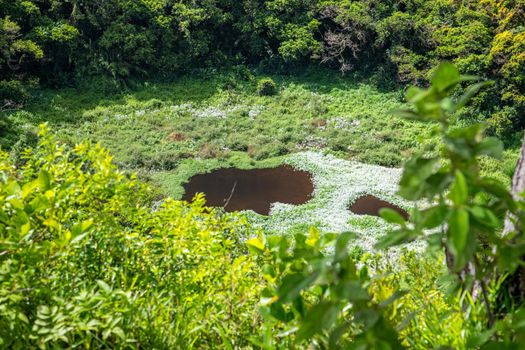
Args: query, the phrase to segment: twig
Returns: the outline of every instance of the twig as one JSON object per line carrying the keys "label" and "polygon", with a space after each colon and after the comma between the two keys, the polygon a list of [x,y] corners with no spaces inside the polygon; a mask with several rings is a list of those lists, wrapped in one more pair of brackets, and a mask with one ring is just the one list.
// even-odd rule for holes
{"label": "twig", "polygon": [[225,205],[224,203],[223,207],[225,210],[228,205],[230,201],[233,196],[237,183],[237,181],[235,181],[234,186],[233,184],[232,190],[230,194],[230,195],[225,202]]}
{"label": "twig", "polygon": [[[488,315],[488,326],[491,327],[493,326],[495,322],[495,318],[493,313],[491,309],[488,292],[486,284],[483,275],[479,280],[480,285],[483,296],[483,300],[485,305],[486,311]],[[474,256],[474,262],[477,269],[479,270],[481,267],[478,260],[476,256]]]}

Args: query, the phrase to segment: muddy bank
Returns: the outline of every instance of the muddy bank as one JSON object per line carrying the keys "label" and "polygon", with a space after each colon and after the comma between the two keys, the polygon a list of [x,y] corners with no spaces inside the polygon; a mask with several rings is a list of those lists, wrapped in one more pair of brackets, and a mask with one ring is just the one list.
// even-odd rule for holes
{"label": "muddy bank", "polygon": [[190,202],[196,193],[201,192],[206,195],[206,206],[222,207],[229,212],[241,210],[252,210],[262,215],[268,215],[272,203],[279,202],[297,205],[306,203],[312,196],[314,188],[310,174],[304,171],[297,170],[287,165],[283,165],[276,168],[257,169],[245,170],[233,168],[219,169],[206,174],[194,175],[184,186],[185,193],[183,199]]}
{"label": "muddy bank", "polygon": [[366,195],[359,197],[349,208],[352,213],[360,215],[370,215],[379,216],[379,210],[382,208],[388,208],[392,209],[396,211],[400,214],[406,219],[408,218],[408,213],[403,209],[393,204],[383,200],[371,195]]}

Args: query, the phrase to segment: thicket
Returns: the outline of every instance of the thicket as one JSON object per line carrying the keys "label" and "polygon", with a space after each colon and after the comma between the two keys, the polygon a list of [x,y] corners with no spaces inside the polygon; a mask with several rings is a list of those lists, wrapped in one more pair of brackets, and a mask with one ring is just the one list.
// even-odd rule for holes
{"label": "thicket", "polygon": [[375,76],[378,83],[388,86],[395,84],[426,84],[436,63],[444,59],[453,61],[463,73],[477,75],[494,80],[495,84],[476,97],[471,106],[463,114],[472,118],[489,120],[493,132],[504,135],[524,126],[521,116],[525,110],[525,4],[523,0],[496,1],[406,0],[314,0],[308,1],[282,0],[262,1],[252,0],[234,1],[230,0],[184,1],[158,0],[112,0],[100,2],[69,1],[1,0],[0,5],[0,98],[3,108],[14,108],[28,97],[28,89],[39,82],[51,85],[62,85],[96,76],[108,76],[119,82],[138,76],[166,76],[207,66],[215,67],[226,62],[255,64],[270,69],[288,68],[318,62],[342,71],[359,70]]}
{"label": "thicket", "polygon": [[205,209],[202,196],[190,205],[170,199],[156,206],[149,188],[118,171],[107,152],[99,146],[85,143],[70,147],[57,143],[44,127],[40,130],[38,146],[25,152],[16,167],[6,153],[0,151],[0,349],[57,348],[126,348],[169,349],[209,348],[213,345],[242,347],[248,344],[258,322],[257,305],[260,287],[259,267],[240,240],[247,234],[243,217],[222,214]]}

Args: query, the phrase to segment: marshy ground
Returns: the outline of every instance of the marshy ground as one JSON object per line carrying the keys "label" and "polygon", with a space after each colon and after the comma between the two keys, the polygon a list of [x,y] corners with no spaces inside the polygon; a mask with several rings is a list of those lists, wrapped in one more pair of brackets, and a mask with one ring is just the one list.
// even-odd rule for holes
{"label": "marshy ground", "polygon": [[[260,214],[272,214],[267,217],[256,214],[248,214],[253,222],[273,232],[303,230],[311,224],[327,232],[360,231],[368,246],[384,231],[384,224],[379,217],[353,214],[348,208],[361,196],[372,195],[404,210],[410,209],[395,195],[403,161],[416,152],[425,149],[432,151],[432,129],[429,125],[397,117],[392,111],[403,107],[400,91],[383,91],[370,82],[350,76],[343,77],[334,72],[311,70],[301,75],[289,76],[273,75],[279,89],[275,96],[259,96],[255,89],[255,82],[260,76],[243,79],[223,73],[206,76],[181,77],[174,82],[141,83],[123,92],[100,89],[41,91],[35,101],[23,110],[4,114],[21,136],[45,120],[63,141],[74,143],[87,139],[97,142],[108,148],[120,168],[134,172],[157,187],[161,195],[187,199],[202,186],[192,187],[191,177],[223,168],[251,169],[274,168],[287,163],[312,175],[313,188],[302,182],[307,191],[297,190],[298,197],[291,200],[270,194],[266,189],[280,185],[276,183],[262,185],[251,204],[241,203],[233,195],[225,210],[253,209]],[[509,150],[503,163],[485,161],[484,170],[507,181],[512,173],[516,152]],[[209,200],[212,205],[222,206],[230,194],[233,182],[221,186],[228,195],[209,193]],[[240,185],[235,195],[242,195],[245,203],[250,195]],[[259,201],[254,199],[259,195],[269,197]],[[24,137],[12,137],[15,144]],[[284,192],[290,189],[285,187],[273,192]]]}

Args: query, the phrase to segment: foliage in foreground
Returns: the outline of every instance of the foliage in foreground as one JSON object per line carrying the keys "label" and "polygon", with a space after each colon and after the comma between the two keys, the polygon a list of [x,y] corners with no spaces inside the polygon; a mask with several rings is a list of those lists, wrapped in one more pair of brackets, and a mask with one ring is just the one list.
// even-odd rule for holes
{"label": "foliage in foreground", "polygon": [[38,348],[69,347],[97,348],[106,347],[143,348],[205,348],[222,343],[224,348],[246,344],[258,323],[256,308],[259,286],[258,267],[250,255],[245,254],[239,241],[246,229],[242,218],[232,215],[225,216],[203,207],[204,199],[198,198],[191,206],[168,199],[155,210],[151,208],[148,188],[118,171],[104,149],[87,143],[79,144],[72,149],[56,143],[43,127],[38,146],[26,152],[21,163],[16,168],[4,152],[0,156],[0,348]]}
{"label": "foliage in foreground", "polygon": [[[438,123],[437,131],[441,138],[439,155],[422,154],[413,157],[405,166],[399,193],[408,200],[424,201],[429,204],[423,209],[414,209],[408,222],[393,209],[383,209],[381,214],[384,219],[400,227],[386,236],[377,248],[386,248],[417,240],[427,241],[430,251],[445,250],[449,272],[443,276],[450,281],[450,291],[458,296],[456,310],[461,308],[476,325],[472,329],[463,328],[460,336],[468,348],[495,349],[516,349],[525,346],[524,331],[525,309],[520,307],[523,301],[510,294],[507,299],[517,303],[503,306],[496,296],[510,293],[502,283],[507,276],[512,275],[523,262],[522,258],[525,254],[525,238],[522,232],[523,214],[525,206],[521,196],[515,200],[505,186],[479,172],[479,157],[500,157],[503,145],[496,139],[483,137],[484,125],[477,124],[466,127],[452,127],[449,115],[465,105],[484,83],[471,85],[457,101],[449,98],[451,91],[468,78],[461,77],[457,69],[449,63],[443,63],[436,69],[430,89],[411,88],[406,95],[415,109],[402,112],[408,117]],[[387,307],[401,299],[405,292],[402,288],[395,288],[386,300],[380,301],[370,295],[367,289],[370,279],[366,268],[358,268],[355,260],[348,255],[347,244],[350,234],[346,233],[339,236],[331,248],[326,244],[331,241],[330,236],[320,238],[313,234],[308,237],[297,233],[293,242],[283,238],[252,239],[247,243],[270,262],[265,271],[267,282],[263,295],[268,301],[263,309],[268,324],[276,324],[284,328],[283,333],[293,336],[295,344],[313,344],[322,348],[379,349],[399,349],[404,345],[417,348],[416,343],[425,348],[424,335],[413,328],[419,317],[408,314],[404,320],[386,316],[393,311]],[[502,233],[503,221],[506,217],[515,224],[514,231]],[[401,345],[399,331],[403,333],[405,343]],[[430,344],[425,344],[430,347],[453,344]],[[496,315],[495,309],[506,311]],[[408,291],[412,291],[415,286],[407,286]],[[393,325],[397,320],[397,330]]]}

